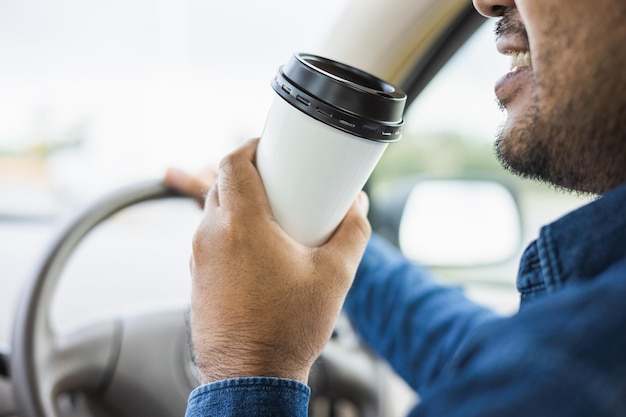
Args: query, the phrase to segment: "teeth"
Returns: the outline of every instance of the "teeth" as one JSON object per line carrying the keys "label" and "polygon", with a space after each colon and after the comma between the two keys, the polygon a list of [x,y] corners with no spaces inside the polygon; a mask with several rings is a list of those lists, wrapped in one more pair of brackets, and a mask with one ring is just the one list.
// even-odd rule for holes
{"label": "teeth", "polygon": [[531,59],[529,51],[523,52],[519,52],[513,51],[509,53],[511,57],[510,70],[514,70],[522,68],[531,66]]}

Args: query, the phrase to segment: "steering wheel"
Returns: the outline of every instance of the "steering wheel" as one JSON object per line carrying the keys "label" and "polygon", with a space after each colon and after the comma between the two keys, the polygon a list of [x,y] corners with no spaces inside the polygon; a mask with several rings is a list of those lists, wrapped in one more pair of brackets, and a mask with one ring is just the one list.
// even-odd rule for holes
{"label": "steering wheel", "polygon": [[[11,366],[18,416],[23,417],[60,417],[67,414],[68,400],[75,408],[78,402],[88,415],[101,417],[149,415],[155,417],[171,417],[184,415],[189,393],[198,383],[190,349],[185,307],[100,320],[68,334],[55,333],[50,321],[51,304],[64,266],[76,247],[91,230],[114,214],[130,206],[151,200],[183,197],[158,181],[149,181],[128,186],[103,197],[74,217],[56,236],[35,273],[27,284],[16,313],[12,343]],[[345,342],[341,331],[328,344],[311,372],[312,404],[319,398],[346,400],[355,406],[360,416],[375,417],[386,415],[385,373],[383,365],[363,348]]]}

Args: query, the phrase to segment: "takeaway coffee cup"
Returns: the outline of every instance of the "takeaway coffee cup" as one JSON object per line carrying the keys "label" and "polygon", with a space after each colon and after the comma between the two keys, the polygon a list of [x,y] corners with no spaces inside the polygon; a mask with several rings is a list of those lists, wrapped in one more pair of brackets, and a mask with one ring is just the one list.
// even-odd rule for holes
{"label": "takeaway coffee cup", "polygon": [[356,68],[318,56],[300,53],[295,55],[281,67],[271,84],[277,94],[268,114],[265,127],[257,149],[256,163],[275,219],[292,238],[307,246],[317,246],[326,242],[346,214],[355,198],[366,182],[389,143],[400,139],[406,95],[390,84]]}

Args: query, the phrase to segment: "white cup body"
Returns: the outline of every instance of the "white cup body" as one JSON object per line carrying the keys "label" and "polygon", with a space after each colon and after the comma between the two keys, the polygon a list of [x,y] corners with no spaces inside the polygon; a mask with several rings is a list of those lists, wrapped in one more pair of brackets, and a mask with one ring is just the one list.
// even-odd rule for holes
{"label": "white cup body", "polygon": [[366,182],[386,148],[387,143],[361,138],[321,122],[299,110],[277,95],[271,107],[257,151],[256,162],[275,219],[292,238],[307,246],[318,246],[326,242],[345,216],[355,198]]}

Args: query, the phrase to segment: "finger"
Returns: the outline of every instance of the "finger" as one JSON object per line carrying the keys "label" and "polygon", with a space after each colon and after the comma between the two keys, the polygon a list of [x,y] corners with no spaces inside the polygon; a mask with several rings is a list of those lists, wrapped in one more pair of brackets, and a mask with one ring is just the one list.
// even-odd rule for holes
{"label": "finger", "polygon": [[197,178],[206,186],[207,190],[214,184],[217,178],[218,172],[218,167],[216,164],[212,164],[206,166],[197,173]]}
{"label": "finger", "polygon": [[183,170],[172,167],[167,170],[165,175],[164,180],[167,185],[183,194],[190,196],[198,200],[203,200],[206,193],[210,186],[209,182],[202,179],[198,176],[192,175]]}
{"label": "finger", "polygon": [[334,256],[340,257],[343,262],[356,269],[371,235],[371,227],[367,217],[367,213],[369,209],[369,200],[365,192],[360,192],[343,220],[328,242],[318,249]]}
{"label": "finger", "polygon": [[219,197],[218,187],[216,182],[209,190],[203,203],[203,207],[206,210],[210,210],[216,208],[220,206]]}
{"label": "finger", "polygon": [[258,141],[257,139],[248,142],[222,160],[217,181],[218,185],[220,206],[228,210],[234,210],[245,211],[250,213],[261,210],[262,211],[269,209],[269,205],[261,179],[255,165],[255,158]]}

